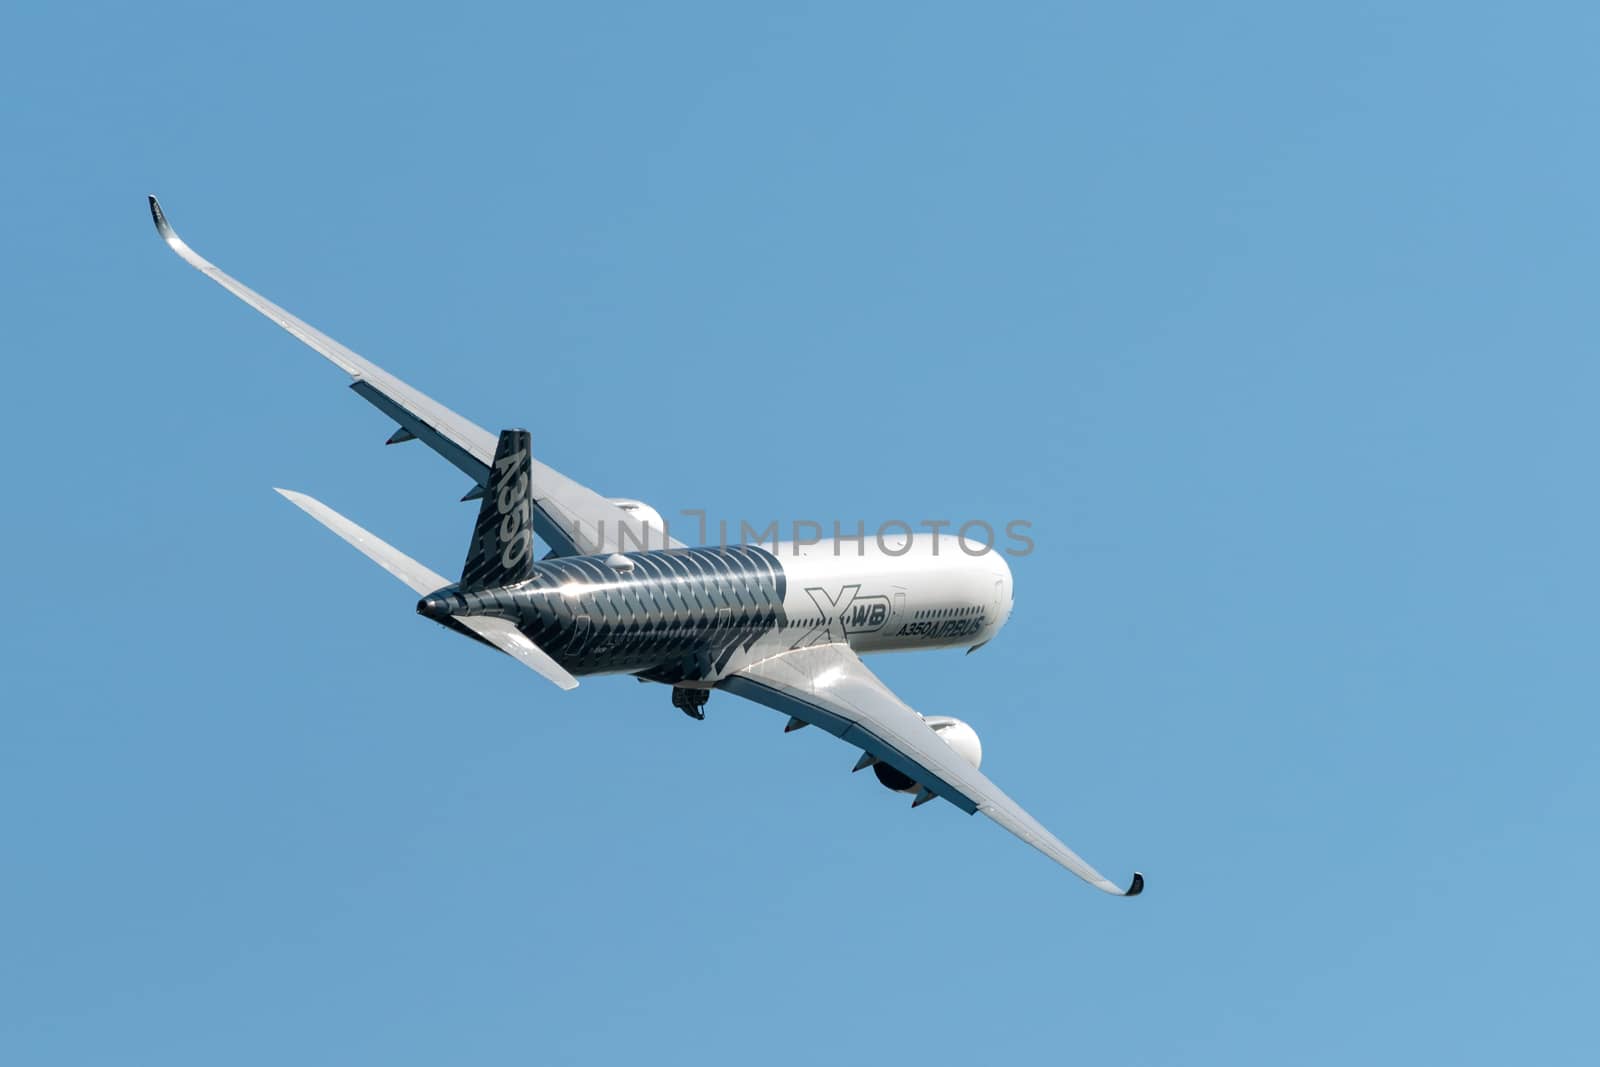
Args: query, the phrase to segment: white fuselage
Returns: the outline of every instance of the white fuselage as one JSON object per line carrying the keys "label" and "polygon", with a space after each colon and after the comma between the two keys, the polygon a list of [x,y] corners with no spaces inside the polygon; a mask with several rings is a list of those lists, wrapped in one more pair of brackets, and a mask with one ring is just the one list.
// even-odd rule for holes
{"label": "white fuselage", "polygon": [[922,536],[881,545],[870,539],[865,544],[824,542],[816,544],[781,542],[772,547],[786,578],[782,624],[757,640],[747,653],[736,656],[719,674],[731,673],[746,664],[789,649],[842,641],[859,653],[954,647],[974,648],[992,639],[1009,617],[1013,602],[1012,575],[1003,555],[996,550],[973,556],[963,551],[954,538]]}

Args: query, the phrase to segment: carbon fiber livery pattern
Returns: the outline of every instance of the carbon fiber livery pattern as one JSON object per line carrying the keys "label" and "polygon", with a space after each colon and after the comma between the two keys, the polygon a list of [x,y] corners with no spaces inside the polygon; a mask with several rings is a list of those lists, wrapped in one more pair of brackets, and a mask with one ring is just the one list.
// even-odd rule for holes
{"label": "carbon fiber livery pattern", "polygon": [[565,669],[576,675],[621,672],[669,683],[708,678],[723,668],[737,648],[750,648],[759,637],[787,624],[783,606],[787,582],[780,560],[765,548],[745,545],[678,549],[546,560],[532,565],[528,580],[497,588],[478,590],[443,590],[419,603],[419,611],[433,617],[485,615],[507,619]]}
{"label": "carbon fiber livery pattern", "polygon": [[460,581],[460,589],[472,591],[518,583],[531,577],[534,557],[532,539],[533,532],[530,434],[525,429],[509,429],[501,432]]}

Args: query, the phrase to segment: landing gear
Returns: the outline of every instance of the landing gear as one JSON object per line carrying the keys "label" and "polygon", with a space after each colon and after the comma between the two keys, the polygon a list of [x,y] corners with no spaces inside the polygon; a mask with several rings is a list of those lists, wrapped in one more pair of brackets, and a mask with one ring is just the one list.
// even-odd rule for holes
{"label": "landing gear", "polygon": [[705,714],[703,709],[709,698],[709,689],[678,686],[672,688],[672,704],[694,720],[704,720]]}

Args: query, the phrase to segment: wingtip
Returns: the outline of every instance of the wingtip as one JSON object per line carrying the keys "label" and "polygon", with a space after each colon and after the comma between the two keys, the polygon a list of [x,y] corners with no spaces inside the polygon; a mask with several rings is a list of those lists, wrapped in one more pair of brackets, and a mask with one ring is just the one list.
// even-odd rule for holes
{"label": "wingtip", "polygon": [[153,221],[158,232],[163,239],[170,242],[176,238],[175,232],[168,221],[157,197],[153,194],[148,194],[148,201]]}
{"label": "wingtip", "polygon": [[1142,873],[1135,872],[1129,886],[1123,895],[1127,897],[1135,897],[1141,894],[1144,888],[1144,878]]}

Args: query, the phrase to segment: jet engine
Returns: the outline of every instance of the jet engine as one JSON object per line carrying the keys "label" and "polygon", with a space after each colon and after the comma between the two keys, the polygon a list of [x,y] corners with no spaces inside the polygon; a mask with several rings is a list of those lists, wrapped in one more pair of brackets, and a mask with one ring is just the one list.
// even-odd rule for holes
{"label": "jet engine", "polygon": [[[957,718],[945,716],[925,716],[924,721],[939,737],[953,748],[960,757],[976,769],[981,765],[982,747],[977,732],[967,723]],[[920,786],[910,778],[882,762],[874,762],[872,768],[878,780],[886,787],[897,792],[914,793],[919,791]]]}

